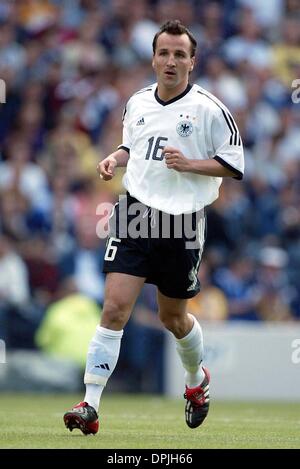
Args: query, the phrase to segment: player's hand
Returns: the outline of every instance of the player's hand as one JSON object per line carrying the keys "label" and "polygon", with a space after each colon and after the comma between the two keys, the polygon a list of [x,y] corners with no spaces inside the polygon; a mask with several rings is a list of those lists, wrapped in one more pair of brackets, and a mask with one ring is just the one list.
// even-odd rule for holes
{"label": "player's hand", "polygon": [[106,181],[110,180],[114,177],[115,173],[115,167],[117,166],[117,162],[115,158],[113,156],[109,156],[102,161],[98,163],[97,167],[97,171],[101,179],[105,180]]}
{"label": "player's hand", "polygon": [[173,169],[179,172],[183,172],[190,171],[191,167],[191,160],[187,159],[182,153],[181,151],[172,147],[166,146],[163,151],[162,153],[163,153],[165,157],[165,161],[168,169]]}

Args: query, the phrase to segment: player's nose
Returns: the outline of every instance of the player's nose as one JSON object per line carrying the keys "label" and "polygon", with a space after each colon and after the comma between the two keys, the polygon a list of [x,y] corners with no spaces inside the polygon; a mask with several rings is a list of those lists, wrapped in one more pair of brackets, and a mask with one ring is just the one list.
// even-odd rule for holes
{"label": "player's nose", "polygon": [[174,67],[176,63],[175,61],[175,57],[171,54],[168,56],[167,65],[169,67]]}

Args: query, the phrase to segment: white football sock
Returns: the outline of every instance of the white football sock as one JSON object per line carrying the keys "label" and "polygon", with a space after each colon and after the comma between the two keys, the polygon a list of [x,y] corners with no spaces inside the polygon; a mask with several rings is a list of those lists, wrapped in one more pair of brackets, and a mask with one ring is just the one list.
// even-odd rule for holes
{"label": "white football sock", "polygon": [[124,330],[116,331],[97,326],[95,335],[89,345],[84,381],[86,385],[86,394],[84,400],[86,402],[98,411],[101,394],[108,380],[115,368],[119,355],[122,335]]}
{"label": "white football sock", "polygon": [[93,384],[86,384],[86,393],[84,398],[84,402],[86,402],[91,406],[98,412],[100,401],[101,396],[105,386]]}
{"label": "white football sock", "polygon": [[190,332],[184,337],[180,339],[176,339],[176,348],[186,372],[185,373],[185,382],[188,387],[191,388],[195,387],[201,384],[205,376],[201,364],[203,357],[203,340],[202,331],[201,327],[199,323],[193,316],[189,314],[194,320],[194,324]]}

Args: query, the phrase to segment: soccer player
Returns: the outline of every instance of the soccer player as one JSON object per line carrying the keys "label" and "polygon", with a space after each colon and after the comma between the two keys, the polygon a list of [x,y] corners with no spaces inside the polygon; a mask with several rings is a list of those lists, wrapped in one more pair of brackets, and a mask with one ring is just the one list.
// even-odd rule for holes
{"label": "soccer player", "polygon": [[[196,40],[188,29],[177,20],[165,22],[155,36],[153,42],[153,68],[157,77],[157,83],[140,90],[129,99],[123,115],[123,141],[116,151],[99,163],[97,169],[101,178],[106,182],[114,176],[116,167],[127,167],[123,182],[127,192],[127,196],[115,205],[111,218],[111,230],[104,259],[104,270],[107,274],[102,319],[89,346],[85,375],[86,392],[85,399],[64,415],[64,422],[68,429],[79,428],[84,434],[97,433],[99,424],[97,413],[102,392],[117,363],[123,331],[145,281],[156,285],[160,319],[165,327],[174,335],[177,350],[185,370],[185,417],[188,427],[195,428],[202,424],[209,410],[209,371],[202,365],[203,355],[203,341],[201,327],[196,319],[186,311],[187,300],[199,292],[198,272],[205,238],[205,220],[202,209],[217,198],[223,176],[242,179],[244,168],[243,148],[237,126],[227,108],[215,97],[200,87],[189,83],[189,76],[195,64]],[[133,226],[136,203],[142,215],[138,221],[155,236],[136,236]],[[185,231],[177,237],[179,219]],[[168,229],[163,225],[164,218],[169,222]],[[195,234],[194,243],[187,243],[192,240],[191,231]]]}

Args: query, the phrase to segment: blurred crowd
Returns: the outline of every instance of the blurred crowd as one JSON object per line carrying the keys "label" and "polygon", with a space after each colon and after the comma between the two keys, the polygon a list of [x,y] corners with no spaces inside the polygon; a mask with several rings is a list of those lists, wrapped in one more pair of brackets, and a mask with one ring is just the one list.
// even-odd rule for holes
{"label": "blurred crowd", "polygon": [[[0,336],[6,338],[9,347],[47,346],[48,336],[39,330],[53,309],[68,297],[86,298],[101,310],[105,280],[101,270],[105,241],[96,236],[97,206],[102,202],[114,202],[122,190],[122,169],[110,183],[101,182],[96,173],[97,162],[116,149],[122,138],[122,111],[129,95],[155,81],[151,66],[152,40],[161,23],[168,19],[179,19],[190,28],[198,41],[197,64],[190,80],[213,93],[229,107],[240,129],[245,149],[246,170],[243,182],[226,179],[223,183],[220,198],[207,210],[208,234],[200,274],[202,293],[190,302],[189,309],[200,318],[215,320],[234,319],[292,321],[300,318],[300,105],[293,99],[293,81],[300,78],[300,0],[294,0],[193,0],[0,0],[0,78],[6,82],[6,102],[0,105]],[[162,334],[155,313],[156,307],[154,289],[148,285],[140,299],[132,320],[145,334]],[[135,363],[139,358],[134,351],[128,341],[128,355]],[[145,345],[145,358],[151,353]],[[89,311],[89,302],[81,306]]]}

